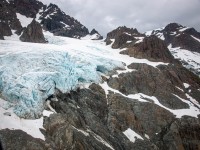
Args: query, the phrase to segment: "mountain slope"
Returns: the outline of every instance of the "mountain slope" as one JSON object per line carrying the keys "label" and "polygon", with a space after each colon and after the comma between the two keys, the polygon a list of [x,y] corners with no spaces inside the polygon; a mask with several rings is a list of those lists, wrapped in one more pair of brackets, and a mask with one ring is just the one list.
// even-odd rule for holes
{"label": "mountain slope", "polygon": [[158,29],[152,30],[154,31],[149,31],[145,33],[147,36],[154,35],[161,39],[162,40],[164,40],[174,57],[180,60],[184,66],[193,72],[198,75],[200,75],[199,68],[200,63],[198,58],[200,53],[200,33],[198,32],[193,28],[188,27],[175,23],[171,23],[166,26],[166,27]]}
{"label": "mountain slope", "polygon": [[[136,28],[119,27],[108,33],[105,41],[94,39],[101,39],[99,33],[95,30],[85,37],[87,29],[74,19],[63,12],[55,5],[44,6],[41,2],[30,0],[15,0],[10,2],[2,1],[4,9],[14,8],[10,15],[22,25],[17,29],[12,28],[9,20],[3,20],[3,27],[12,33],[7,35],[0,33],[5,40],[0,40],[0,116],[1,120],[0,127],[0,149],[49,149],[62,150],[67,149],[116,150],[145,149],[156,150],[171,149],[176,150],[199,149],[200,138],[199,134],[200,128],[200,78],[183,66],[177,58],[182,56],[180,52],[184,52],[185,61],[189,64],[193,61],[198,62],[199,58],[198,52],[186,51],[193,55],[189,55],[180,48],[174,47],[173,42],[176,37],[167,37],[172,31],[178,34],[182,31],[185,35],[197,38],[198,32],[185,33],[185,28],[177,24],[170,24],[167,28],[141,34]],[[44,38],[48,43],[37,43],[21,42],[19,37],[30,36],[31,41],[35,36],[33,30],[36,25],[41,30],[42,25]],[[185,39],[180,38],[182,45],[189,45]],[[74,38],[58,36],[54,35],[70,36]],[[195,69],[200,66],[196,63]]]}
{"label": "mountain slope", "polygon": [[[45,5],[41,2],[33,0],[16,0],[10,1],[2,0],[0,4],[4,7],[0,7],[1,17],[0,16],[1,24],[2,28],[7,29],[5,30],[0,32],[4,32],[0,34],[4,36],[8,36],[12,35],[12,34],[11,30],[15,30],[15,31],[19,36],[23,30],[24,27],[28,27],[26,26],[31,23],[33,19],[34,19],[41,24],[41,25],[45,31],[49,31],[55,35],[58,36],[63,36],[77,38],[86,37],[84,36],[89,35],[89,32],[87,28],[78,21],[72,17],[66,14],[62,11],[60,9],[57,5],[53,4],[49,4],[48,6]],[[97,34],[101,37],[99,33]]]}

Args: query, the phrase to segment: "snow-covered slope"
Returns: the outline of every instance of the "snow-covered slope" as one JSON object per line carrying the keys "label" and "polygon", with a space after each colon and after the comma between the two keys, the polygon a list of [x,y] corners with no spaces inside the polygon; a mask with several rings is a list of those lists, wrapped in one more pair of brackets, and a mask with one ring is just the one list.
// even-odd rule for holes
{"label": "snow-covered slope", "polygon": [[101,73],[108,73],[108,71],[112,70],[116,67],[123,67],[122,63],[119,61],[104,57],[104,54],[107,53],[107,49],[103,49],[103,46],[96,43],[91,43],[87,41],[76,40],[68,38],[60,38],[47,35],[47,37],[52,44],[39,44],[25,43],[7,40],[0,42],[1,47],[0,62],[1,62],[0,69],[1,74],[0,83],[0,89],[1,89],[3,98],[5,99],[14,105],[14,110],[16,114],[22,117],[32,118],[37,117],[42,113],[44,100],[50,95],[54,93],[56,88],[64,92],[68,92],[76,88],[81,84],[95,82],[100,82],[100,77]]}
{"label": "snow-covered slope", "polygon": [[68,92],[78,87],[83,84],[94,82],[99,83],[101,80],[101,73],[106,74],[115,68],[124,68],[123,62],[127,65],[133,62],[143,63],[147,63],[154,66],[165,63],[157,63],[142,59],[136,59],[124,55],[120,55],[118,51],[112,49],[108,46],[105,46],[103,42],[99,41],[81,40],[63,37],[57,37],[48,32],[45,32],[45,36],[49,42],[49,44],[45,44],[25,43],[16,41],[16,34],[4,41],[0,41],[1,48],[0,59],[1,64],[0,67],[1,76],[0,81],[0,88],[2,92],[2,97],[13,105],[14,105],[14,111],[18,116],[28,118],[37,118],[41,115],[44,108],[44,102],[47,97],[55,92],[55,88],[63,92]]}
{"label": "snow-covered slope", "polygon": [[180,47],[172,48],[170,44],[168,47],[170,51],[175,58],[180,60],[182,62],[183,66],[190,70],[199,76],[200,76],[200,53],[194,52],[188,51],[190,50],[181,49]]}
{"label": "snow-covered slope", "polygon": [[200,33],[193,28],[180,25],[180,24],[175,23],[171,23],[164,27],[150,31],[145,32],[146,37],[147,36],[154,35],[166,42],[170,51],[175,58],[180,60],[185,67],[199,76],[200,74]]}

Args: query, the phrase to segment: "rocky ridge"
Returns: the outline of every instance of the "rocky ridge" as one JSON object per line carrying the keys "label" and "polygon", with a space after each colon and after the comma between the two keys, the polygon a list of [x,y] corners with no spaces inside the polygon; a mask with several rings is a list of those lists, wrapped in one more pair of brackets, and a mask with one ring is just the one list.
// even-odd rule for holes
{"label": "rocky ridge", "polygon": [[[20,22],[20,21],[24,21],[19,19],[17,15],[17,13],[28,18],[26,19],[34,19],[41,24],[43,30],[48,31],[52,33],[57,36],[63,36],[77,38],[85,37],[85,36],[90,34],[87,28],[74,18],[64,13],[57,5],[53,4],[45,5],[41,2],[36,0],[16,0],[10,1],[2,0],[0,3],[0,14],[1,12],[0,21],[0,27],[5,30],[0,31],[0,35],[1,39],[5,39],[1,36],[10,36],[13,34],[11,30],[14,30],[16,34],[21,35],[23,28],[25,28],[28,26],[22,26]],[[98,33],[96,38],[94,39],[102,39],[103,37],[97,32]],[[29,39],[24,40],[29,42]],[[40,39],[35,40],[40,42]]]}
{"label": "rocky ridge", "polygon": [[20,40],[24,42],[29,42],[40,43],[44,43],[48,42],[46,41],[42,31],[42,28],[40,24],[34,20],[26,27],[28,28],[23,29],[23,32],[21,36],[20,35]]}
{"label": "rocky ridge", "polygon": [[166,26],[166,27],[148,32],[147,35],[155,35],[165,41],[167,45],[172,45],[172,47],[179,47],[182,49],[190,50],[191,51],[196,52],[200,52],[200,44],[198,40],[196,39],[200,39],[200,33],[198,32],[193,28],[188,27],[180,25],[180,24],[175,23],[171,23]]}
{"label": "rocky ridge", "polygon": [[200,75],[200,67],[199,69],[200,61],[199,63],[198,59],[193,59],[196,57],[198,58],[200,51],[200,33],[193,28],[184,26],[177,23],[170,23],[165,27],[151,31],[145,32],[146,36],[154,35],[156,36],[165,42],[173,55],[175,57],[181,61],[183,65],[191,71],[198,75]]}

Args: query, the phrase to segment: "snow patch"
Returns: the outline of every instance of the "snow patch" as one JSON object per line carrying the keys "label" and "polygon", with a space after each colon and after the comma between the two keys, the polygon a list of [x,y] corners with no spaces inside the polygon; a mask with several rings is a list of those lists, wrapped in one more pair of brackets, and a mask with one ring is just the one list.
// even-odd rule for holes
{"label": "snow patch", "polygon": [[186,89],[189,88],[190,85],[187,83],[183,83],[183,84]]}
{"label": "snow patch", "polygon": [[[41,133],[39,129],[41,128],[42,130],[43,126],[43,117],[42,117],[39,119],[32,120],[28,120],[20,118],[14,114],[12,108],[6,109],[3,108],[6,107],[7,102],[2,99],[0,99],[0,115],[1,121],[0,126],[0,130],[8,128],[8,129],[13,130],[18,129],[23,131],[35,138],[39,138],[43,140],[45,140],[45,138],[43,134]],[[11,116],[3,115],[7,112],[8,112],[12,115]]]}
{"label": "snow patch", "polygon": [[191,27],[186,27],[179,29],[180,32],[182,32],[190,28]]}
{"label": "snow patch", "polygon": [[126,137],[132,142],[133,142],[134,144],[135,140],[139,139],[144,140],[141,136],[131,129],[129,127],[127,130],[123,132]]}
{"label": "snow patch", "polygon": [[20,14],[21,13],[16,13],[17,17],[21,23],[22,27],[26,27],[32,22],[33,18],[27,18],[27,17]]}
{"label": "snow patch", "polygon": [[[188,104],[190,108],[188,109],[178,109],[174,110],[166,107],[167,106],[162,105],[157,98],[153,96],[149,96],[142,93],[133,94],[129,95],[128,96],[121,93],[121,92],[110,87],[108,85],[105,81],[104,83],[100,84],[100,85],[104,90],[107,96],[109,92],[109,91],[113,91],[111,92],[117,93],[127,98],[134,99],[132,100],[137,100],[141,102],[152,102],[148,100],[152,100],[153,103],[169,111],[175,115],[177,117],[175,118],[180,118],[185,115],[186,115],[198,118],[199,113],[200,114],[199,105],[197,101],[191,97],[189,97],[190,99],[190,101],[183,99],[178,96],[174,94],[173,95],[175,96],[183,102]],[[199,108],[198,108],[194,105],[197,105]],[[192,103],[190,102],[191,100],[192,102]],[[109,103],[108,101],[107,103]]]}
{"label": "snow patch", "polygon": [[89,133],[83,130],[79,129],[78,129],[73,126],[73,128],[77,130],[79,132],[80,132],[86,136],[89,136]]}
{"label": "snow patch", "polygon": [[54,113],[54,112],[46,110],[43,111],[43,116],[49,117],[50,115]]}
{"label": "snow patch", "polygon": [[190,50],[181,49],[180,47],[172,48],[172,47],[171,43],[168,47],[168,48],[173,56],[177,59],[180,59],[181,63],[182,61],[183,66],[189,69],[196,70],[194,71],[200,74],[200,53],[194,52],[188,51]]}
{"label": "snow patch", "polygon": [[196,41],[200,42],[200,39],[197,38],[191,35],[191,37],[195,39]]}
{"label": "snow patch", "polygon": [[101,137],[92,131],[88,129],[87,130],[95,139],[103,144],[112,150],[114,150],[114,148],[107,142]]}

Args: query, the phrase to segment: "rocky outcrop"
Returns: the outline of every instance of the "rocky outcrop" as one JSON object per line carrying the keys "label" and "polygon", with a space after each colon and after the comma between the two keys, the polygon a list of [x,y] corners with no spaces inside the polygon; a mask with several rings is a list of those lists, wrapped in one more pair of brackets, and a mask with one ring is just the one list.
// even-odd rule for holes
{"label": "rocky outcrop", "polygon": [[113,88],[118,90],[124,94],[127,95],[132,94],[143,93],[150,96],[154,96],[157,97],[160,102],[160,103],[169,108],[175,109],[188,108],[189,106],[185,103],[175,96],[176,95],[184,99],[187,99],[184,92],[177,88],[178,87],[182,88],[180,89],[185,89],[183,85],[183,83],[188,83],[193,87],[198,89],[200,86],[200,79],[195,75],[180,65],[179,67],[178,65],[172,66],[174,65],[164,66],[162,65],[157,68],[144,64],[132,64],[128,68],[133,69],[138,70],[136,71],[124,74],[120,74],[118,78],[112,78],[108,79],[108,85]]}
{"label": "rocky outcrop", "polygon": [[34,20],[26,27],[28,28],[25,28],[21,36],[20,35],[20,40],[24,42],[28,42],[41,43],[45,43],[47,42],[44,37],[42,30],[42,28],[40,24]]}
{"label": "rocky outcrop", "polygon": [[15,150],[13,149],[20,150],[39,150],[43,150],[52,149],[52,145],[51,147],[50,144],[49,144],[40,139],[37,139],[32,137],[26,133],[20,130],[15,130],[3,129],[5,130],[0,130],[0,139],[2,147],[2,150]]}
{"label": "rocky outcrop", "polygon": [[186,116],[184,117],[176,120],[171,123],[167,126],[163,128],[159,134],[153,138],[153,140],[159,148],[164,150],[175,149],[180,149],[187,150],[191,149],[194,150],[198,150],[200,146],[200,138],[199,134],[200,130],[200,120],[198,116],[198,118],[194,118]]}
{"label": "rocky outcrop", "polygon": [[12,6],[15,11],[27,17],[31,18],[35,18],[37,13],[40,12],[38,11],[44,7],[46,6],[41,2],[36,0],[14,0],[12,1],[11,2]]}
{"label": "rocky outcrop", "polygon": [[69,37],[78,38],[86,36],[89,32],[88,29],[75,19],[66,14],[57,7],[59,6],[52,4],[51,4],[46,8],[45,8],[40,17],[41,23],[42,24],[44,29],[53,33],[54,35],[59,36],[64,36]]}
{"label": "rocky outcrop", "polygon": [[140,59],[144,58],[153,61],[171,62],[175,60],[174,59],[172,55],[167,47],[167,46],[164,41],[160,40],[158,37],[154,36],[152,36],[144,38],[143,42],[138,43],[133,46],[130,47],[126,50],[121,52],[121,54],[126,54],[132,57],[140,58]]}
{"label": "rocky outcrop", "polygon": [[129,43],[133,42],[137,42],[136,41],[135,37],[143,37],[144,35],[138,32],[137,29],[129,28],[128,28],[126,26],[120,27],[119,27],[116,29],[108,33],[106,38],[105,41],[107,45],[111,44],[114,39],[113,45],[112,43],[112,48],[117,48],[126,47],[127,42]]}
{"label": "rocky outcrop", "polygon": [[103,38],[103,36],[99,34],[99,32],[94,29],[92,29],[92,31],[90,33],[91,37],[92,35],[92,40],[102,40]]}
{"label": "rocky outcrop", "polygon": [[9,23],[1,22],[0,23],[0,28],[2,36],[11,36],[12,34],[11,29],[8,24]]}
{"label": "rocky outcrop", "polygon": [[1,28],[0,31],[0,40],[4,40],[3,32]]}
{"label": "rocky outcrop", "polygon": [[1,28],[3,32],[3,36],[8,36],[12,35],[11,29],[14,30],[20,30],[22,28],[21,24],[17,18],[16,13],[11,4],[9,3],[5,0],[1,0],[0,3],[0,28]]}
{"label": "rocky outcrop", "polygon": [[180,48],[196,52],[200,52],[200,33],[198,32],[193,28],[186,27],[176,23],[169,23],[165,28],[156,30],[153,30],[151,34],[159,37],[166,42],[167,45],[172,45],[172,47],[180,47]]}
{"label": "rocky outcrop", "polygon": [[[137,109],[140,104],[136,104],[132,101],[116,95],[113,95],[113,93],[109,93],[107,100],[104,90],[98,85],[92,84],[89,89],[81,89],[75,92],[71,92],[67,94],[58,94],[59,102],[53,102],[52,105],[58,113],[52,115],[44,120],[44,126],[46,130],[46,137],[48,141],[53,141],[58,149],[100,149],[98,150],[107,149],[114,149],[118,150],[123,149],[143,149],[148,147],[148,149],[155,149],[155,145],[151,143],[144,137],[144,140],[137,139],[135,143],[130,142],[129,140],[123,133],[127,128],[131,128],[143,137],[146,130],[144,130],[140,120],[137,115],[137,111],[134,113],[134,105]],[[162,120],[168,117],[168,113]],[[168,120],[170,120],[170,113]],[[152,110],[156,112],[156,109]],[[171,116],[173,119],[173,114]],[[160,128],[163,126],[161,124]]]}

